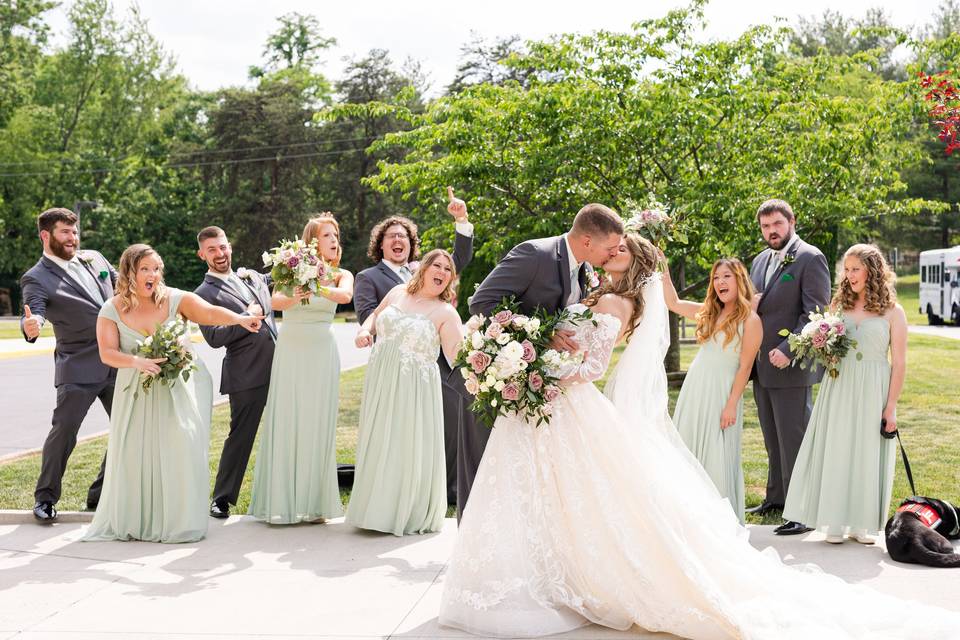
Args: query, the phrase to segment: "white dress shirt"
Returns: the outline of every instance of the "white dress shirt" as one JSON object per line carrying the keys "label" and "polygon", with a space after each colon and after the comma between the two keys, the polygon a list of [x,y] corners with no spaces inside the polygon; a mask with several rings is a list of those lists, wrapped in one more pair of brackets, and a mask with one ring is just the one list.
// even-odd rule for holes
{"label": "white dress shirt", "polygon": [[579,303],[581,298],[581,291],[579,279],[579,272],[583,262],[578,262],[570,245],[568,235],[564,233],[564,241],[567,247],[570,278],[570,293],[566,302],[567,307],[573,304]]}

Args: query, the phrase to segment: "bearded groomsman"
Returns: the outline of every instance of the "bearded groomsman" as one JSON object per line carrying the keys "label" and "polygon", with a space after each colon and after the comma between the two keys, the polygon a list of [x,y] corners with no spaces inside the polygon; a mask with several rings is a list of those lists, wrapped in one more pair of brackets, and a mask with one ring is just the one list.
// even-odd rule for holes
{"label": "bearded groomsman", "polygon": [[[778,334],[783,328],[798,334],[806,322],[811,311],[828,308],[831,286],[826,259],[819,249],[803,241],[796,233],[796,217],[788,202],[772,198],[758,208],[757,219],[767,248],[752,261],[750,274],[757,293],[755,304],[763,326],[763,338],[754,369],[753,386],[760,424],[768,457],[768,478],[765,498],[761,505],[747,510],[760,515],[783,507],[797,455],[812,411],[812,385],[820,381],[822,368],[805,369],[789,366],[793,356],[787,339]],[[811,530],[802,523],[788,522],[774,530],[779,535],[799,534]]]}
{"label": "bearded groomsman", "polygon": [[[377,264],[357,274],[354,287],[354,303],[358,322],[361,326],[391,289],[410,280],[418,264],[411,262],[419,257],[419,241],[416,224],[406,217],[392,216],[377,224],[371,231],[368,255]],[[458,431],[462,418],[472,422],[472,414],[462,403],[460,394],[445,382],[451,369],[441,352],[437,361],[444,381],[442,389],[448,504],[456,504],[457,471],[456,467]],[[455,197],[452,187],[448,187],[448,213],[454,218],[456,234],[452,256],[457,277],[471,260],[473,251],[473,226],[469,221],[465,202]]]}
{"label": "bearded groomsman", "polygon": [[[52,322],[56,341],[54,354],[57,403],[52,416],[52,426],[43,446],[41,468],[35,491],[34,517],[42,523],[53,522],[57,516],[56,504],[61,497],[63,476],[83,420],[94,401],[98,398],[109,416],[111,411],[116,371],[101,362],[96,334],[96,324],[101,305],[113,295],[118,273],[101,254],[95,251],[81,251],[77,215],[66,208],[51,208],[38,216],[38,229],[44,253],[37,263],[23,275],[20,282],[24,301],[24,312],[20,322],[24,338],[30,343],[35,343],[46,320]],[[104,472],[105,455],[98,476],[87,491],[86,507],[93,511],[99,502]]]}
{"label": "bearded groomsman", "polygon": [[214,348],[226,347],[226,353],[222,363],[220,392],[229,396],[231,415],[230,429],[224,445],[218,468],[209,515],[216,518],[228,518],[231,505],[236,505],[244,476],[267,398],[277,330],[272,310],[268,276],[242,267],[235,273],[232,268],[232,249],[223,229],[212,225],[200,231],[197,237],[199,258],[207,264],[208,272],[195,293],[211,304],[224,307],[241,314],[266,316],[258,332],[253,333],[240,326],[200,326],[201,332],[207,343]]}

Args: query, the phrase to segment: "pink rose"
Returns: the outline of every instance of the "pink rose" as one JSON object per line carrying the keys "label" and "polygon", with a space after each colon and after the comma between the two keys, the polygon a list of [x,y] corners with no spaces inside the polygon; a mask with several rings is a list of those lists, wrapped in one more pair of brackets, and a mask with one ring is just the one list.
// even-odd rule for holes
{"label": "pink rose", "polygon": [[534,371],[529,374],[528,379],[528,384],[532,391],[538,391],[542,388],[543,384],[543,380],[540,374]]}
{"label": "pink rose", "polygon": [[511,401],[515,401],[519,399],[520,395],[520,390],[519,386],[514,382],[510,382],[504,386],[501,392],[502,397],[506,400]]}
{"label": "pink rose", "polygon": [[560,388],[554,385],[548,385],[544,391],[544,397],[547,402],[553,402],[559,396],[561,392]]}
{"label": "pink rose", "polygon": [[489,365],[491,364],[492,360],[491,356],[481,351],[472,351],[468,356],[467,361],[473,369],[476,374],[479,374],[486,370]]}
{"label": "pink rose", "polygon": [[524,340],[521,344],[523,351],[521,358],[525,362],[529,363],[533,362],[536,358],[536,352],[534,347],[529,340]]}
{"label": "pink rose", "polygon": [[838,323],[835,328],[836,332],[837,335],[841,336],[845,335],[846,329],[846,325],[842,323]]}
{"label": "pink rose", "polygon": [[812,343],[815,348],[823,348],[827,342],[828,338],[826,334],[818,333],[812,339]]}
{"label": "pink rose", "polygon": [[829,333],[831,327],[829,323],[825,322],[820,322],[819,327],[818,326],[820,333],[825,334]]}
{"label": "pink rose", "polygon": [[502,333],[502,326],[498,322],[494,321],[487,328],[485,332],[485,336],[489,339],[496,340]]}
{"label": "pink rose", "polygon": [[468,393],[475,396],[479,393],[480,384],[477,378],[474,374],[470,373],[468,377],[465,380],[465,387]]}
{"label": "pink rose", "polygon": [[515,315],[510,310],[501,310],[493,316],[493,320],[502,326],[508,325]]}

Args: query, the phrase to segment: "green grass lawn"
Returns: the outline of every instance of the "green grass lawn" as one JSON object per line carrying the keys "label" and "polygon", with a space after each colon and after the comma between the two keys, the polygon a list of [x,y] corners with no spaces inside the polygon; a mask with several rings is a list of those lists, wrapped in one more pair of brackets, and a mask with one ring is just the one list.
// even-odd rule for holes
{"label": "green grass lawn", "polygon": [[898,277],[896,287],[898,300],[905,311],[909,324],[927,325],[927,321],[926,314],[919,313],[919,273],[906,276]]}
{"label": "green grass lawn", "polygon": [[[960,341],[913,335],[909,340],[907,384],[899,407],[900,424],[920,493],[960,502],[960,397],[950,385],[960,378]],[[766,480],[766,455],[749,384],[745,400],[745,420],[743,442],[743,461],[748,505],[758,504],[762,498]],[[71,459],[64,481],[65,492],[58,507],[64,510],[83,509],[86,489],[95,476],[107,439],[98,438],[79,444]],[[337,441],[339,462],[353,462],[364,370],[358,368],[341,374]],[[0,465],[0,509],[30,509],[33,505],[33,486],[39,471],[40,455],[34,455]],[[210,452],[211,483],[228,427],[229,411],[225,405],[215,409]],[[247,472],[238,505],[238,511],[245,511],[249,503],[255,453]],[[910,493],[899,461],[892,505]],[[681,366],[688,367],[696,351],[696,345],[683,345],[681,349]],[[780,522],[776,517],[770,516],[763,520],[748,516],[750,522]],[[672,408],[679,391],[673,388],[670,392]]]}
{"label": "green grass lawn", "polygon": [[[17,339],[22,340],[23,338],[18,321],[2,321],[0,324],[0,339]],[[41,337],[53,337],[53,333],[52,324],[46,323],[41,329]]]}

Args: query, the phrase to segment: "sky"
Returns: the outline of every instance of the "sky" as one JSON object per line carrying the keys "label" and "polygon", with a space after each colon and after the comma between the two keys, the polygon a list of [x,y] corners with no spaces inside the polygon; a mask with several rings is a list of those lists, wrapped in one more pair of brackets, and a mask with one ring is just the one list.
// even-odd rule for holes
{"label": "sky", "polygon": [[[336,37],[338,45],[324,54],[322,72],[335,80],[345,66],[344,58],[360,58],[373,47],[387,49],[397,64],[410,57],[420,62],[431,86],[428,94],[437,95],[453,79],[461,48],[475,33],[487,39],[517,34],[526,39],[541,39],[557,33],[584,32],[600,29],[627,31],[633,21],[665,14],[670,9],[688,4],[679,0],[487,0],[479,1],[445,0],[368,0],[351,2],[340,0],[142,0],[138,3],[152,33],[174,57],[178,68],[196,89],[207,90],[247,84],[247,67],[260,63],[264,41],[277,26],[276,18],[292,11],[316,16],[326,36]],[[793,23],[800,14],[808,18],[839,7],[846,16],[860,17],[871,7],[883,8],[897,25],[905,27],[929,22],[941,0],[805,0],[799,3],[770,0],[714,0],[707,5],[705,38],[733,38],[755,23],[774,24],[779,17]],[[66,7],[60,7],[49,14],[55,44],[66,41]],[[111,0],[118,13],[123,15],[134,2],[130,0]]]}

